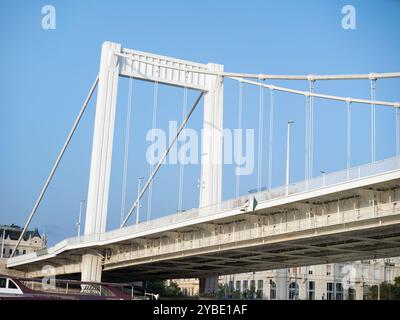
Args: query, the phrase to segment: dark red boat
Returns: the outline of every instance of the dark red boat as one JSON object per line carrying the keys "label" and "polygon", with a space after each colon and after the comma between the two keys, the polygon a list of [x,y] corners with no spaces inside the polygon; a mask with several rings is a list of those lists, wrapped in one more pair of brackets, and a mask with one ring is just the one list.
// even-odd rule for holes
{"label": "dark red boat", "polygon": [[8,276],[4,275],[0,275],[0,300],[30,299],[35,300],[138,300],[158,300],[158,295],[147,293],[144,288],[130,283],[106,283],[84,282],[73,280],[52,279],[47,281],[42,279],[34,278],[35,279]]}

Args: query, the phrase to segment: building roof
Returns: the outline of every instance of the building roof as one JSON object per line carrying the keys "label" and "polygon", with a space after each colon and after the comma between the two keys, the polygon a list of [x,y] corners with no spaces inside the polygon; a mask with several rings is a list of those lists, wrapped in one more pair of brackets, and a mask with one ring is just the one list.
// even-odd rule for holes
{"label": "building roof", "polygon": [[[5,232],[5,239],[10,238],[8,239],[14,240],[18,240],[21,234],[23,229],[19,226],[12,224],[10,225],[0,225],[0,237],[3,237],[3,232]],[[38,230],[38,228],[36,228],[32,231],[33,230],[27,230],[24,235],[23,239],[26,241],[30,238],[37,237],[41,238],[41,236]]]}

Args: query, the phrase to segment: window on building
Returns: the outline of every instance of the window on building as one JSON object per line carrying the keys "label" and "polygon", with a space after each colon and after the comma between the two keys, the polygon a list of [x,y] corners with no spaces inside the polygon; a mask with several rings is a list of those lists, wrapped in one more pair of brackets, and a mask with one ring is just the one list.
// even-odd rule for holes
{"label": "window on building", "polygon": [[23,253],[24,254],[26,254],[26,250],[24,248]]}
{"label": "window on building", "polygon": [[237,281],[236,282],[236,290],[239,291],[240,291],[241,287],[241,281],[239,280]]}
{"label": "window on building", "polygon": [[308,300],[315,300],[315,282],[313,281],[308,281]]}
{"label": "window on building", "polygon": [[335,299],[338,300],[343,300],[343,296],[344,296],[343,292],[343,288],[342,283],[337,283],[335,284],[336,288],[336,293],[335,291],[336,296]]}
{"label": "window on building", "polygon": [[263,280],[258,280],[258,284],[257,289],[262,291],[263,289]]}
{"label": "window on building", "polygon": [[229,283],[229,291],[232,292],[234,291],[234,281],[230,280]]}
{"label": "window on building", "polygon": [[243,283],[243,291],[247,291],[248,287],[248,280],[244,280]]}
{"label": "window on building", "polygon": [[299,287],[297,283],[295,282],[291,282],[289,286],[289,300],[297,300],[299,297]]}
{"label": "window on building", "polygon": [[355,300],[356,298],[356,290],[353,288],[349,288],[348,291],[348,300]]}
{"label": "window on building", "polygon": [[313,274],[313,270],[308,270],[308,274],[311,275]]}
{"label": "window on building", "polygon": [[330,276],[331,274],[331,265],[327,265],[326,268],[327,268],[326,273],[327,276]]}
{"label": "window on building", "polygon": [[9,255],[13,254],[12,253],[12,249],[9,249]]}
{"label": "window on building", "polygon": [[263,298],[264,294],[263,293],[263,280],[258,280],[257,287],[257,297],[259,298]]}
{"label": "window on building", "polygon": [[19,255],[19,249],[16,250],[16,255]]}
{"label": "window on building", "polygon": [[370,286],[369,288],[369,285],[364,285],[363,288],[363,300],[368,300],[369,290]]}
{"label": "window on building", "polygon": [[255,280],[251,280],[250,283],[250,290],[255,291],[256,287],[255,286]]}
{"label": "window on building", "polygon": [[394,278],[393,273],[393,268],[384,268],[384,281],[389,281]]}
{"label": "window on building", "polygon": [[270,280],[270,299],[272,300],[276,300],[276,283],[274,281]]}
{"label": "window on building", "polygon": [[331,282],[327,282],[326,293],[327,293],[326,296],[327,300],[333,300],[334,298],[334,284]]}

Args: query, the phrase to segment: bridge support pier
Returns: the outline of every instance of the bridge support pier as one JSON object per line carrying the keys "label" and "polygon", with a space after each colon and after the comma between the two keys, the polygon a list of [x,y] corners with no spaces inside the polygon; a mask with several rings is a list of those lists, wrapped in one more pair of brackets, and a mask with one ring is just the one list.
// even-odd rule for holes
{"label": "bridge support pier", "polygon": [[289,276],[288,269],[279,269],[277,270],[276,271],[276,299],[279,300],[288,300],[289,298],[289,292],[288,294],[289,288]]}
{"label": "bridge support pier", "polygon": [[218,291],[218,276],[210,276],[212,277],[207,277],[199,278],[199,293],[201,294],[212,295],[216,295]]}
{"label": "bridge support pier", "polygon": [[[112,52],[121,51],[121,46],[115,43],[105,42],[102,47],[95,119],[90,173],[84,235],[97,235],[105,232],[106,226],[109,188],[114,130],[117,90],[119,71],[118,57]],[[91,253],[83,255],[82,260],[81,277],[83,281],[90,281],[97,282],[101,281],[102,265],[101,256]]]}
{"label": "bridge support pier", "polygon": [[81,277],[82,281],[99,282],[101,282],[102,270],[102,258],[99,256],[92,254],[86,254],[82,256],[82,264]]}

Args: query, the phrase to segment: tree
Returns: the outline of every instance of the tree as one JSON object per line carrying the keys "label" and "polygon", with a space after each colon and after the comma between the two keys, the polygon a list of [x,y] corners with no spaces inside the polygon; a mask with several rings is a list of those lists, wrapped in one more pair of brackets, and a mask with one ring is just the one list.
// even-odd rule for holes
{"label": "tree", "polygon": [[166,283],[166,281],[164,280],[155,280],[153,281],[147,281],[146,284],[146,291],[154,294],[158,294],[161,296],[165,295]]}
{"label": "tree", "polygon": [[176,282],[171,282],[169,286],[165,288],[165,294],[166,296],[175,297],[181,297],[184,295],[181,289]]}
{"label": "tree", "polygon": [[218,284],[217,298],[220,299],[225,298],[225,294],[227,291],[227,285],[225,284]]}
{"label": "tree", "polygon": [[396,277],[394,280],[393,291],[395,292],[393,292],[395,299],[400,299],[400,277]]}
{"label": "tree", "polygon": [[156,280],[154,281],[148,281],[146,284],[146,291],[149,292],[156,294],[159,294],[160,296],[179,297],[183,296],[183,293],[181,289],[176,282],[171,282],[169,286],[166,285],[166,281],[164,280]]}
{"label": "tree", "polygon": [[394,280],[394,284],[391,284],[386,282],[382,282],[379,286],[375,285],[370,287],[368,293],[368,299],[371,300],[378,300],[378,296],[381,300],[399,300],[400,298],[400,277],[396,277]]}
{"label": "tree", "polygon": [[233,299],[241,299],[242,297],[241,291],[237,289],[233,291],[232,296]]}

